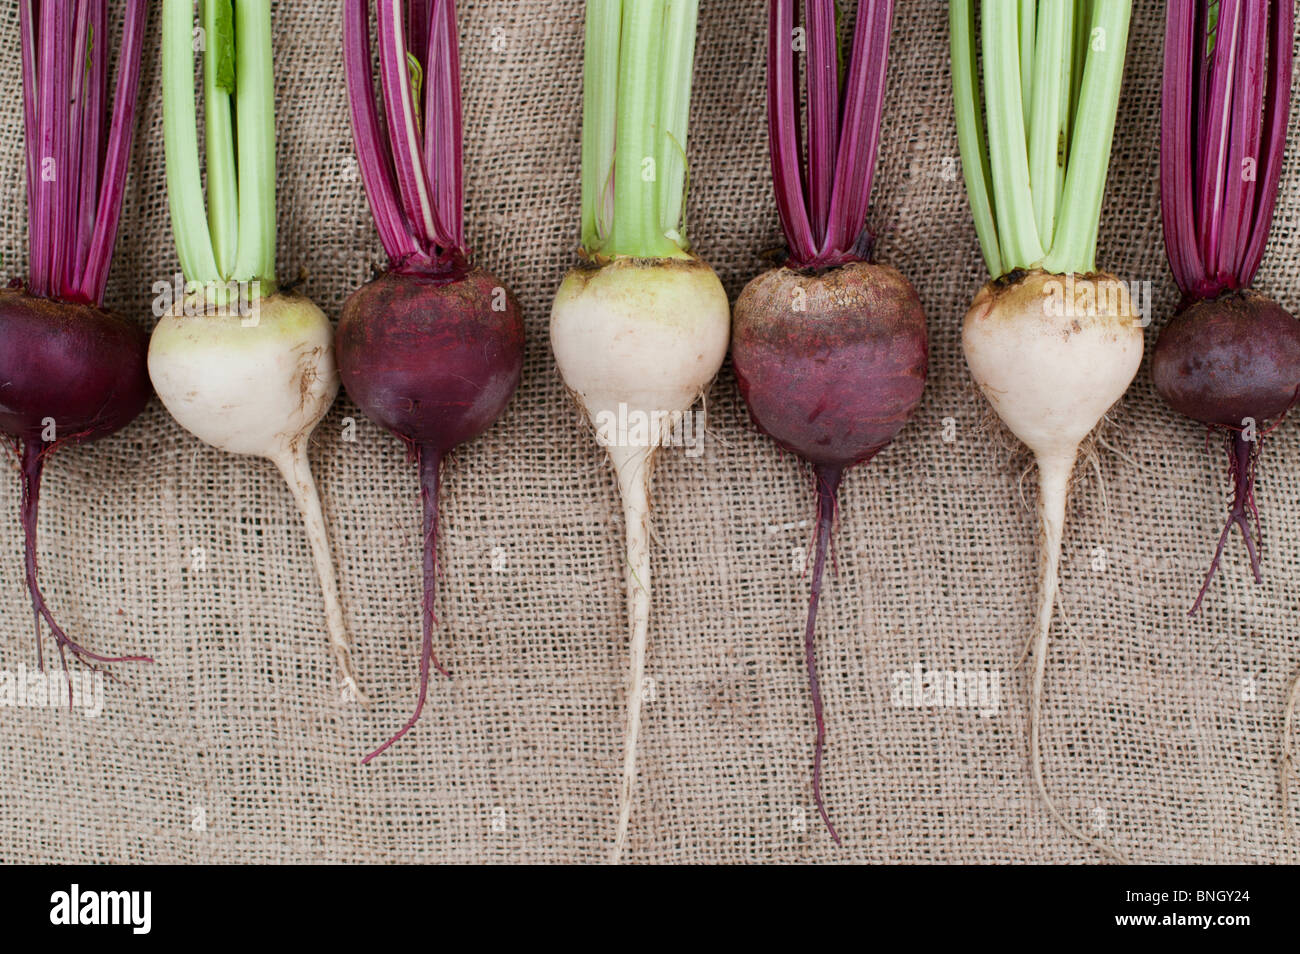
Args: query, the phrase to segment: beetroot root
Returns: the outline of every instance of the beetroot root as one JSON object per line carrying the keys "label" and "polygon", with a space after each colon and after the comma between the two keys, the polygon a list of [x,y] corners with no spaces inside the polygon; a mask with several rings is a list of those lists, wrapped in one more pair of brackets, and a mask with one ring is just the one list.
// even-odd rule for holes
{"label": "beetroot root", "polygon": [[90,667],[105,663],[153,661],[145,656],[105,656],[93,652],[71,639],[56,621],[39,586],[37,575],[37,523],[42,474],[47,459],[60,446],[94,441],[127,426],[147,404],[151,391],[145,364],[147,337],[136,325],[91,304],[58,301],[31,295],[17,287],[0,290],[0,430],[17,442],[23,482],[21,510],[25,555],[25,580],[34,611],[38,665],[45,667],[40,633],[42,619],[51,630],[65,669],[67,652]]}
{"label": "beetroot root", "polygon": [[1156,388],[1171,408],[1227,436],[1234,497],[1208,571],[1190,613],[1198,612],[1221,561],[1227,541],[1234,527],[1242,534],[1256,582],[1262,582],[1259,515],[1254,496],[1257,464],[1269,423],[1282,418],[1300,393],[1300,323],[1276,303],[1254,291],[1232,291],[1213,299],[1195,302],[1177,314],[1161,332],[1153,359],[1152,372]]}
{"label": "beetroot root", "polygon": [[434,603],[437,572],[437,530],[441,461],[451,449],[480,435],[501,415],[516,389],[521,375],[524,332],[519,302],[489,273],[477,267],[446,274],[392,269],[356,291],[346,303],[336,336],[336,355],[344,388],[368,416],[404,441],[418,462],[423,510],[423,619],[419,694],[413,715],[394,736],[362,760],[368,763],[405,735],[417,723],[426,699],[431,667],[449,675],[433,654]]}
{"label": "beetroot root", "polygon": [[739,388],[757,427],[782,446],[813,465],[818,500],[812,576],[804,646],[816,728],[813,780],[814,799],[823,822],[838,845],[840,840],[827,812],[821,790],[821,767],[825,737],[825,723],[815,655],[815,625],[825,565],[836,515],[838,490],[846,469],[869,461],[896,437],[920,403],[928,368],[928,347],[924,314],[917,293],[901,274],[888,266],[856,262],[821,273],[780,268],[759,276],[743,291],[734,308],[732,358]]}

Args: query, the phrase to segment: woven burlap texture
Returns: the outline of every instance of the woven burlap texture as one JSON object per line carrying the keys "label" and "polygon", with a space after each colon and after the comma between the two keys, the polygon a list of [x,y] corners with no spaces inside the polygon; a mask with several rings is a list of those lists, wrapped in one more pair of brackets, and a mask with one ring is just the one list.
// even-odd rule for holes
{"label": "woven burlap texture", "polygon": [[[368,713],[343,698],[326,643],[318,587],[293,501],[270,463],[220,454],[181,430],[156,401],[128,430],[95,446],[59,452],[48,469],[40,522],[42,581],[64,624],[96,650],[151,653],[157,664],[120,668],[127,685],[106,684],[102,716],[29,708],[0,709],[0,862],[598,862],[614,831],[626,660],[621,515],[609,468],[562,387],[547,342],[549,302],[577,246],[583,4],[574,0],[466,0],[461,5],[468,227],[476,256],[514,289],[527,311],[528,350],[521,389],[502,421],[452,459],[445,481],[436,649],[455,677],[435,682],[419,729],[370,767],[357,762],[409,715],[417,677],[420,540],[416,476],[401,447],[341,396],[312,443],[360,671],[378,706]],[[1038,570],[1029,459],[990,424],[960,356],[959,321],[985,276],[960,175],[948,76],[946,3],[899,0],[873,213],[880,257],[914,281],[930,321],[931,378],[920,412],[895,445],[848,478],[817,638],[829,724],[824,791],[845,845],[835,849],[811,806],[812,721],[801,647],[808,583],[799,566],[814,515],[810,476],[751,427],[727,369],[712,389],[705,454],[666,453],[655,477],[654,595],[647,707],[628,860],[650,862],[843,861],[978,862],[1098,860],[1050,821],[1028,784],[1025,671],[1014,667],[1031,627]],[[1284,837],[1278,776],[1283,699],[1299,660],[1300,427],[1285,423],[1268,443],[1258,496],[1265,520],[1265,584],[1255,586],[1236,540],[1200,617],[1186,616],[1226,512],[1223,452],[1159,402],[1147,362],[1105,431],[1099,473],[1081,465],[1067,530],[1062,605],[1048,670],[1044,754],[1049,786],[1067,816],[1142,861],[1279,862],[1298,858]],[[354,162],[341,69],[340,0],[275,6],[280,263],[332,317],[382,258]],[[757,0],[703,0],[692,113],[690,234],[735,297],[780,239],[769,179],[764,112],[765,5]],[[1121,278],[1153,282],[1156,328],[1175,304],[1159,228],[1157,163],[1164,4],[1136,3],[1098,261]],[[108,305],[151,326],[152,286],[177,270],[166,204],[155,9],[142,107]],[[26,237],[17,20],[12,3],[0,15],[0,244],[7,277],[24,274]],[[31,615],[23,587],[17,470],[0,483],[0,669],[35,665]],[[1002,672],[999,712],[896,706],[894,674],[914,668]],[[1300,308],[1300,167],[1292,150],[1260,288]]]}

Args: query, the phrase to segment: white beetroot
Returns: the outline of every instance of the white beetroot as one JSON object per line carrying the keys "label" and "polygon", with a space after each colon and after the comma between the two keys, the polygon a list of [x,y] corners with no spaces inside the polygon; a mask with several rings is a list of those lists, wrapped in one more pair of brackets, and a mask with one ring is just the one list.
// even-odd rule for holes
{"label": "white beetroot", "polygon": [[340,385],[334,360],[332,327],[323,312],[305,297],[278,293],[254,303],[249,316],[187,313],[183,302],[160,320],[150,342],[148,365],[154,387],[164,405],[182,427],[212,446],[233,454],[263,457],[275,464],[287,482],[300,511],[322,589],[329,643],[346,685],[361,703],[368,704],[351,661],[350,645],[319,496],[307,459],[307,448],[313,430],[332,404]]}
{"label": "white beetroot", "polygon": [[687,411],[707,390],[725,358],[731,319],[727,297],[715,273],[700,260],[670,259],[649,261],[621,258],[600,268],[579,267],[568,274],[555,297],[551,323],[551,341],[560,373],[589,422],[596,423],[610,415],[656,422],[643,443],[609,441],[605,446],[614,467],[626,525],[626,576],[630,659],[628,672],[622,777],[618,790],[619,817],[610,857],[613,864],[621,860],[628,834],[636,776],[637,745],[641,726],[651,598],[650,523],[650,477],[671,415]]}
{"label": "white beetroot", "polygon": [[1041,581],[1033,643],[1034,664],[1030,704],[1030,760],[1034,787],[1053,818],[1067,831],[1113,858],[1122,859],[1118,852],[1098,839],[1087,836],[1061,815],[1045,786],[1041,759],[1044,680],[1052,622],[1059,591],[1059,571],[1069,483],[1080,445],[1136,376],[1143,352],[1143,333],[1125,285],[1109,275],[1064,276],[1035,271],[986,285],[977,296],[963,323],[963,348],[974,380],[1002,421],[1034,454],[1039,469],[1039,497]]}

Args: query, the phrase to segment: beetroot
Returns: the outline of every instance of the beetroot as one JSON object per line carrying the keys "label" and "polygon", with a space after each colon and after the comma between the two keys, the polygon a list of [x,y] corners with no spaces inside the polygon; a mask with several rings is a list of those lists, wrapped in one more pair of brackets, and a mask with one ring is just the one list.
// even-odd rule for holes
{"label": "beetroot", "polygon": [[[919,405],[929,364],[925,319],[916,291],[898,271],[872,261],[874,237],[866,222],[879,143],[894,10],[894,0],[859,0],[853,21],[851,49],[845,57],[838,42],[842,11],[833,0],[811,0],[802,6],[807,51],[799,52],[793,42],[801,5],[794,0],[773,0],[769,7],[768,52],[769,152],[775,196],[788,254],[784,266],[753,279],[734,307],[732,357],[740,391],[757,426],[781,445],[813,465],[818,499],[812,578],[804,646],[815,724],[813,797],[824,825],[837,845],[841,841],[825,807],[820,785],[825,723],[814,649],[816,617],[841,480],[846,469],[870,460],[895,437]],[[801,73],[807,90],[798,89]]]}
{"label": "beetroot", "polygon": [[423,619],[419,695],[413,715],[393,737],[363,759],[368,762],[397,741],[417,723],[426,698],[431,666],[448,675],[433,653],[434,601],[437,571],[436,552],[440,468],[444,456],[453,448],[480,435],[501,415],[517,387],[521,375],[524,333],[520,307],[516,299],[491,274],[479,268],[457,269],[450,274],[431,270],[390,270],[356,291],[346,302],[336,335],[336,356],[344,389],[368,416],[404,441],[419,465],[423,510]]}
{"label": "beetroot", "polygon": [[1264,435],[1293,403],[1300,388],[1300,326],[1283,308],[1249,289],[1262,262],[1276,206],[1290,116],[1294,3],[1227,4],[1220,10],[1187,0],[1171,0],[1167,7],[1161,145],[1161,206],[1167,259],[1183,298],[1179,311],[1161,332],[1151,367],[1156,388],[1173,409],[1227,435],[1234,495],[1227,522],[1190,614],[1196,614],[1216,572],[1233,527],[1240,529],[1256,582],[1262,581],[1258,542],[1260,523],[1254,497],[1255,473]]}
{"label": "beetroot", "polygon": [[[432,653],[439,481],[442,459],[452,448],[481,434],[503,412],[518,384],[522,368],[523,326],[519,303],[495,277],[471,264],[465,237],[459,52],[455,2],[411,7],[409,20],[400,4],[377,5],[383,122],[375,100],[368,0],[344,0],[343,49],[355,148],[375,224],[389,262],[388,270],[349,297],[336,336],[336,358],[344,387],[366,414],[402,439],[418,462],[423,506],[423,629],[418,700],[413,715],[394,736],[362,760],[368,763],[407,733],[418,721],[426,697],[431,665],[447,675]],[[411,83],[413,66],[424,82]]]}
{"label": "beetroot", "polygon": [[[490,273],[477,267],[454,281],[435,275],[389,271],[356,291],[347,302],[335,339],[342,381],[351,398],[375,421],[419,449],[440,454],[480,435],[500,416],[517,387],[522,369],[523,326],[519,304]],[[501,310],[493,310],[494,297],[502,303]]]}
{"label": "beetroot", "polygon": [[[825,471],[840,471],[869,460],[898,434],[919,402],[926,378],[927,346],[924,315],[916,292],[900,273],[888,266],[857,263],[818,275],[780,269],[763,274],[746,288],[734,309],[732,355],[739,388],[757,426],[781,445]],[[794,310],[793,302],[802,302],[803,311]]]}
{"label": "beetroot", "polygon": [[1227,522],[1222,532],[1210,567],[1191,612],[1198,610],[1220,563],[1228,537],[1235,526],[1241,532],[1256,581],[1262,581],[1258,540],[1260,533],[1258,510],[1254,499],[1255,471],[1269,423],[1280,419],[1300,395],[1300,322],[1277,304],[1254,291],[1229,291],[1214,299],[1195,301],[1179,313],[1161,332],[1153,358],[1152,373],[1156,388],[1171,408],[1226,435],[1234,492]]}
{"label": "beetroot", "polygon": [[44,667],[39,625],[42,618],[50,628],[66,666],[66,651],[86,663],[149,661],[147,656],[108,657],[96,654],[71,639],[56,622],[45,601],[37,580],[37,520],[42,471],[49,456],[61,446],[92,441],[117,431],[132,421],[146,405],[151,393],[145,362],[147,338],[138,326],[91,304],[62,302],[35,296],[17,287],[0,290],[0,431],[19,445],[23,484],[21,516],[25,546],[25,576],[36,619],[38,663]]}
{"label": "beetroot", "polygon": [[854,263],[822,273],[802,272],[784,268],[770,271],[751,282],[734,305],[732,360],[740,391],[757,426],[778,444],[813,464],[818,498],[814,564],[804,646],[816,726],[813,785],[816,805],[832,837],[839,841],[821,796],[821,766],[825,727],[814,649],[815,625],[825,563],[837,507],[837,493],[845,470],[869,461],[897,435],[920,403],[929,364],[925,319],[917,293],[898,271],[883,265]]}
{"label": "beetroot", "polygon": [[24,532],[26,581],[35,614],[38,663],[44,669],[41,635],[42,618],[52,631],[66,672],[68,651],[85,664],[149,660],[145,657],[99,656],[70,639],[53,618],[37,583],[36,537],[41,478],[46,460],[60,445],[90,442],[121,429],[139,414],[151,395],[145,360],[147,341],[141,330],[102,308],[123,198],[134,125],[147,0],[127,0],[122,22],[116,91],[109,100],[108,0],[78,3],[19,3],[28,223],[27,275],[0,292],[0,430],[18,445],[23,481],[21,520]]}
{"label": "beetroot", "polygon": [[46,421],[53,420],[56,435],[50,443],[80,443],[94,440],[119,430],[140,414],[151,394],[145,363],[147,337],[138,326],[90,304],[62,302],[30,295],[19,287],[0,290],[0,338],[5,344],[0,356],[0,430],[24,442],[39,442],[49,431]]}

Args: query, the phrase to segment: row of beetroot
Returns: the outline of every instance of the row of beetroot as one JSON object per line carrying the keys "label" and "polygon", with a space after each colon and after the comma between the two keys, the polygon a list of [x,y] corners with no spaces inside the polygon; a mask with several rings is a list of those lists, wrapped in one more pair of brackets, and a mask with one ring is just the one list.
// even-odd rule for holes
{"label": "row of beetroot", "polygon": [[[21,454],[26,567],[42,667],[42,621],[60,652],[91,666],[146,658],[100,656],[66,635],[46,606],[36,576],[36,523],[42,469],[55,448],[103,437],[129,424],[155,391],[179,424],[217,449],[273,460],[298,501],[324,595],[328,635],[343,678],[362,704],[320,504],[305,448],[342,384],[364,413],[404,441],[419,469],[423,512],[423,618],[417,706],[400,731],[362,761],[381,753],[416,725],[437,660],[433,651],[439,480],[445,454],[493,425],[519,385],[524,332],[519,304],[507,288],[468,258],[464,226],[458,33],[454,0],[383,0],[377,10],[378,92],[369,0],[344,0],[344,60],[357,158],[388,268],[347,300],[337,331],[311,301],[277,284],[272,26],[270,0],[199,0],[162,0],[161,21],[167,183],[176,248],[189,293],[146,334],[101,307],[130,155],[147,2],[127,0],[114,96],[94,38],[108,36],[108,0],[20,0],[31,256],[26,281],[0,293],[0,424]],[[708,389],[730,348],[738,385],[758,428],[813,468],[818,502],[805,647],[815,723],[813,798],[832,838],[839,840],[820,793],[824,724],[814,651],[815,619],[842,476],[892,442],[920,403],[929,364],[925,320],[917,293],[899,272],[874,260],[867,211],[879,142],[894,0],[860,0],[850,21],[829,1],[769,0],[768,101],[772,179],[786,246],[782,264],[752,281],[732,308],[717,276],[692,250],[685,222],[687,132],[698,0],[588,0],[586,12],[581,190],[581,263],[567,275],[552,304],[551,341],[561,375],[591,422],[635,414],[654,423],[639,440],[602,432],[624,507],[631,664],[614,860],[621,858],[630,825],[650,614],[649,478],[666,432]],[[1032,782],[1055,820],[1108,855],[1121,856],[1062,815],[1046,790],[1040,759],[1043,684],[1071,473],[1081,444],[1138,373],[1145,325],[1124,283],[1096,268],[1095,253],[1131,12],[1129,0],[951,0],[952,75],[957,128],[972,215],[991,278],[966,314],[962,339],[972,375],[1002,420],[1036,455],[1040,477],[1041,581],[1029,712]],[[1270,231],[1289,114],[1292,0],[1169,0],[1161,173],[1166,249],[1184,301],[1159,338],[1152,367],[1158,389],[1175,409],[1227,435],[1236,495],[1195,613],[1233,528],[1241,530],[1256,577],[1260,574],[1253,478],[1261,437],[1300,392],[1300,324],[1250,288]],[[200,35],[205,149],[199,155],[194,36]]]}

